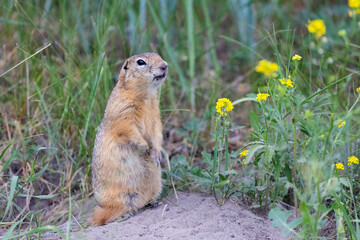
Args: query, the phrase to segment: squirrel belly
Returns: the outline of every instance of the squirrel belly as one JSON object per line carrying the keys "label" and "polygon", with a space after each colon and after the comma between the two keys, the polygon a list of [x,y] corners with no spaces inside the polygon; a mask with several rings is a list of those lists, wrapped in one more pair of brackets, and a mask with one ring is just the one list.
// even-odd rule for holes
{"label": "squirrel belly", "polygon": [[97,133],[93,151],[92,176],[94,194],[98,204],[94,210],[90,221],[91,225],[102,225],[115,220],[121,216],[138,210],[157,197],[161,191],[161,169],[159,164],[162,140],[162,126],[160,116],[159,104],[157,96],[157,89],[165,78],[167,71],[167,65],[157,53],[147,53],[130,57],[124,64],[120,73],[118,82],[111,94],[108,101],[103,119]]}

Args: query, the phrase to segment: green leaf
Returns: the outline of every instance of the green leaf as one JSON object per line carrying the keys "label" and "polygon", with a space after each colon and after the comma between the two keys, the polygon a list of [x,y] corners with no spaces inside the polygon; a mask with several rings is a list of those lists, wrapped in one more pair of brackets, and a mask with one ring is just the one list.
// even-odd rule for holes
{"label": "green leaf", "polygon": [[230,157],[233,158],[237,158],[239,154],[239,151],[233,151],[230,153]]}
{"label": "green leaf", "polygon": [[229,128],[229,131],[232,131],[245,128],[245,126],[231,126],[233,127]]}
{"label": "green leaf", "polygon": [[350,183],[348,178],[343,177],[341,178],[340,179],[340,183],[347,187],[350,187]]}
{"label": "green leaf", "polygon": [[2,152],[0,156],[0,160],[1,160],[6,151],[12,144],[11,142],[10,144],[8,144],[4,150]]}
{"label": "green leaf", "polygon": [[58,194],[46,195],[42,195],[34,196],[36,195],[21,194],[21,193],[16,196],[21,197],[29,197],[41,199],[49,199],[54,197],[58,195]]}
{"label": "green leaf", "polygon": [[274,128],[279,130],[281,134],[287,141],[289,134],[289,133],[285,127],[284,124],[284,120],[280,118],[277,116],[276,115],[274,119],[275,121],[277,123],[271,126],[274,127]]}
{"label": "green leaf", "polygon": [[325,106],[333,104],[332,103],[331,98],[331,94],[327,93],[322,95],[321,95],[317,97],[314,99],[314,103],[312,107],[312,111],[317,111],[321,110],[321,108]]}
{"label": "green leaf", "polygon": [[272,226],[275,227],[281,227],[282,229],[282,233],[286,235],[287,235],[291,233],[296,233],[294,229],[301,223],[302,223],[302,219],[301,218],[297,218],[293,219],[290,223],[287,223],[289,217],[291,213],[291,211],[283,211],[279,208],[273,208],[269,213],[268,217],[272,220]]}
{"label": "green leaf", "polygon": [[201,152],[203,159],[203,161],[211,165],[212,163],[211,154],[208,153],[204,151],[202,152]]}
{"label": "green leaf", "polygon": [[352,223],[350,218],[348,214],[348,211],[340,199],[337,195],[338,194],[333,194],[334,197],[337,203],[337,204],[341,211],[343,215],[348,228],[350,233],[350,235],[355,237],[357,234],[353,224]]}
{"label": "green leaf", "polygon": [[292,173],[290,168],[288,164],[286,163],[285,165],[284,172],[289,182],[292,183]]}
{"label": "green leaf", "polygon": [[267,145],[265,148],[265,158],[266,162],[267,162],[271,163],[272,161],[272,159],[275,153],[274,147],[270,145]]}
{"label": "green leaf", "polygon": [[237,175],[238,173],[236,170],[233,169],[229,170],[222,172],[222,174],[226,176],[229,175]]}
{"label": "green leaf", "polygon": [[226,180],[222,181],[214,185],[215,188],[218,188],[224,185],[229,183],[229,180]]}
{"label": "green leaf", "polygon": [[9,195],[7,204],[4,215],[3,214],[3,219],[4,219],[8,212],[12,203],[15,193],[15,191],[17,184],[18,180],[18,176],[12,176],[11,178],[10,189],[10,193]]}
{"label": "green leaf", "polygon": [[27,182],[31,182],[39,178],[46,170],[49,164],[50,163],[47,163],[44,168],[39,171],[35,176],[31,177],[27,180]]}
{"label": "green leaf", "polygon": [[[19,150],[16,150],[12,152],[10,157],[5,163],[2,167],[1,173],[2,172],[9,166],[16,155],[18,151]],[[1,156],[2,157],[5,152],[5,151],[7,148],[5,149],[4,150]]]}
{"label": "green leaf", "polygon": [[266,186],[256,186],[256,189],[261,192],[265,190],[266,188]]}
{"label": "green leaf", "polygon": [[190,172],[191,174],[201,178],[210,178],[210,176],[205,174],[204,173],[200,168],[192,167],[190,170]]}
{"label": "green leaf", "polygon": [[171,167],[174,168],[179,165],[182,166],[188,166],[188,162],[186,160],[186,156],[185,156],[179,154],[175,155],[175,156],[171,158]]}
{"label": "green leaf", "polygon": [[175,171],[169,171],[168,174],[175,179],[183,181],[184,179],[182,174],[178,174],[179,172],[178,171],[174,172]]}
{"label": "green leaf", "polygon": [[12,233],[17,226],[18,224],[22,222],[22,220],[20,220],[18,221],[12,225],[9,229],[5,234],[3,237],[3,239],[13,239],[10,237]]}
{"label": "green leaf", "polygon": [[265,147],[265,145],[261,144],[258,144],[254,145],[251,147],[250,148],[247,155],[245,161],[247,162],[245,163],[249,163],[256,151],[260,149]]}
{"label": "green leaf", "polygon": [[252,126],[255,132],[259,132],[260,128],[260,122],[258,117],[256,113],[252,111],[250,111],[250,114],[249,112],[251,126]]}
{"label": "green leaf", "polygon": [[223,175],[220,173],[218,174],[220,181],[224,181],[228,179],[228,178]]}
{"label": "green leaf", "polygon": [[247,101],[252,101],[257,102],[257,99],[254,97],[245,97],[234,101],[232,104],[234,105]]}

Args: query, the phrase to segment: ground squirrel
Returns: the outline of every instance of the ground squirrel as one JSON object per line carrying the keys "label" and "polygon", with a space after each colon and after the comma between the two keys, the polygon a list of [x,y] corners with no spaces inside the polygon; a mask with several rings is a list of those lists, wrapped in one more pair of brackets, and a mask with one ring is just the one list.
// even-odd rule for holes
{"label": "ground squirrel", "polygon": [[91,225],[102,225],[112,221],[125,214],[133,212],[155,199],[161,191],[161,169],[159,163],[161,154],[162,134],[162,128],[157,91],[158,87],[164,82],[167,72],[167,63],[156,53],[145,53],[130,57],[123,65],[119,75],[117,83],[108,100],[104,116],[97,133],[93,151],[92,178],[95,197],[98,203],[94,210],[90,221]]}

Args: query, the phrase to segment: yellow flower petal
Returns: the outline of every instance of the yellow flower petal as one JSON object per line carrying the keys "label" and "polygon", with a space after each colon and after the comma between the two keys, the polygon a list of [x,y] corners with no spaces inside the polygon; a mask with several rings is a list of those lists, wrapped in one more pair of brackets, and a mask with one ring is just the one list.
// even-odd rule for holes
{"label": "yellow flower petal", "polygon": [[296,54],[292,57],[293,62],[294,61],[300,61],[302,58],[300,55]]}
{"label": "yellow flower petal", "polygon": [[219,114],[224,115],[224,114],[229,112],[233,110],[233,106],[231,101],[229,99],[225,98],[222,98],[218,99],[218,100],[216,104],[216,109]]}
{"label": "yellow flower petal", "polygon": [[262,101],[266,101],[267,99],[270,95],[265,93],[264,94],[262,93],[258,93],[256,98],[259,102]]}
{"label": "yellow flower petal", "polygon": [[326,27],[324,21],[320,19],[314,19],[316,20],[309,21],[308,26],[308,31],[311,33],[315,34],[316,38],[318,39],[326,33]]}
{"label": "yellow flower petal", "polygon": [[262,73],[267,76],[274,76],[276,71],[278,71],[280,69],[277,63],[272,62],[265,60],[260,60],[258,64],[255,69],[256,72],[258,72]]}
{"label": "yellow flower petal", "polygon": [[353,156],[352,156],[348,158],[348,165],[357,164],[359,164],[359,159],[357,157]]}
{"label": "yellow flower petal", "polygon": [[245,150],[241,152],[240,155],[241,157],[245,157],[248,153],[248,150]]}
{"label": "yellow flower petal", "polygon": [[346,125],[346,121],[344,121],[340,120],[337,124],[339,129]]}
{"label": "yellow flower petal", "polygon": [[280,81],[283,85],[293,88],[293,83],[290,79],[286,79],[282,78],[284,79],[280,79]]}
{"label": "yellow flower petal", "polygon": [[356,8],[360,8],[360,0],[349,0],[348,2],[348,6],[351,8],[356,9]]}
{"label": "yellow flower petal", "polygon": [[337,169],[344,170],[344,165],[341,163],[337,163],[336,166]]}

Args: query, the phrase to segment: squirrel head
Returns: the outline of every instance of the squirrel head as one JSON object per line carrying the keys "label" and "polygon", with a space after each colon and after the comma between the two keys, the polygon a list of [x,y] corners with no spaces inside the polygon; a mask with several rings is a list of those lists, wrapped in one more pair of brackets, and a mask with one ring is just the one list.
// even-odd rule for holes
{"label": "squirrel head", "polygon": [[137,55],[133,56],[127,59],[123,65],[118,80],[121,87],[128,88],[132,88],[148,90],[153,90],[156,92],[157,88],[163,83],[166,77],[167,71],[167,63],[156,53],[144,53]]}

